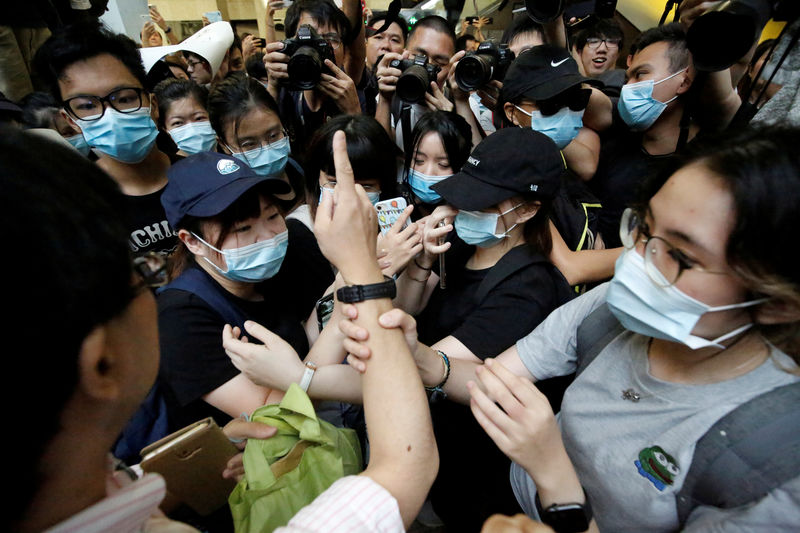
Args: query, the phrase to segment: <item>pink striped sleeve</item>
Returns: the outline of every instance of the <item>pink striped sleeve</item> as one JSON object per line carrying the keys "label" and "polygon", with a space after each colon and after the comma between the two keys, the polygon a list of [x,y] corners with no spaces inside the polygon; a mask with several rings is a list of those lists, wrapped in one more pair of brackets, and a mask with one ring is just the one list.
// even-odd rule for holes
{"label": "pink striped sleeve", "polygon": [[403,525],[396,500],[388,491],[367,476],[347,476],[337,481],[309,505],[296,514],[286,527],[275,530],[282,533],[356,533],[361,532],[398,533],[404,531]]}

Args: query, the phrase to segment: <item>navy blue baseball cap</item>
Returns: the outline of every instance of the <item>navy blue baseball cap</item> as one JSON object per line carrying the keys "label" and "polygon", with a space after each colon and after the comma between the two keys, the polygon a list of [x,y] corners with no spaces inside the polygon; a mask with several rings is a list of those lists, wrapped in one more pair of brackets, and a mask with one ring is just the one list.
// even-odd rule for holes
{"label": "navy blue baseball cap", "polygon": [[177,228],[184,217],[188,215],[201,218],[211,217],[221,213],[245,193],[257,185],[262,185],[268,193],[283,194],[291,192],[291,186],[279,178],[259,176],[244,162],[229,155],[211,152],[202,152],[187,157],[171,166],[167,173],[169,181],[160,199],[168,220],[172,228]]}

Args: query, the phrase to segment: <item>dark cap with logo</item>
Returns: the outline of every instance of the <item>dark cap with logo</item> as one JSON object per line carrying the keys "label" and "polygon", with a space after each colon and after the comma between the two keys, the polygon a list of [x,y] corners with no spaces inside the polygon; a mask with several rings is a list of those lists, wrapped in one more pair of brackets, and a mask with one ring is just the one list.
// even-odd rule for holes
{"label": "dark cap with logo", "polygon": [[221,213],[245,193],[259,184],[269,193],[283,194],[291,191],[289,184],[277,178],[257,175],[245,162],[228,155],[210,152],[204,152],[189,156],[173,165],[168,171],[168,183],[162,194],[161,199],[168,221],[173,228],[178,228],[183,218],[188,215],[200,218],[212,217]]}
{"label": "dark cap with logo", "polygon": [[542,199],[552,199],[560,186],[561,178],[566,168],[561,152],[553,141],[546,135],[529,128],[504,128],[490,135],[477,146],[459,172],[431,187],[455,208],[476,211],[496,205],[506,199],[523,194],[528,195],[533,194]]}
{"label": "dark cap with logo", "polygon": [[601,82],[581,75],[576,62],[567,50],[553,45],[545,44],[530,48],[519,55],[510,66],[503,81],[503,94],[508,101],[516,100],[520,95],[535,101],[549,99],[574,86],[584,83],[602,86]]}

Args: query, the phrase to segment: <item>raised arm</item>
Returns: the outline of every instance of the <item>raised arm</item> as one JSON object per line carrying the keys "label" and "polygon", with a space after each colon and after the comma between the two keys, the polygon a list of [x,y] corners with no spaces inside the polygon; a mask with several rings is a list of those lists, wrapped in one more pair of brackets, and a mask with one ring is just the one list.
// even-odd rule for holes
{"label": "raised arm", "polygon": [[[370,333],[366,344],[374,352],[363,374],[363,390],[365,413],[370,443],[370,464],[364,473],[389,491],[397,500],[404,525],[408,527],[419,511],[438,469],[438,458],[427,401],[418,373],[401,331],[380,327],[378,317],[392,307],[388,297],[355,303],[358,313],[355,323]],[[381,282],[383,277],[377,265],[375,246],[376,214],[362,187],[354,185],[352,170],[347,156],[344,132],[337,132],[334,137],[333,146],[337,180],[337,187],[333,197],[325,196],[317,212],[315,230],[323,254],[339,269],[347,283],[353,285]]]}

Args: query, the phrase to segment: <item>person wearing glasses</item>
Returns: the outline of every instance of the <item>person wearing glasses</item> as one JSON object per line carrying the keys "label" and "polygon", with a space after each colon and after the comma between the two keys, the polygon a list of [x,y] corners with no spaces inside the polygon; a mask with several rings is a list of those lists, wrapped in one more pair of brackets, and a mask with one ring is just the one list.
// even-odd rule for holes
{"label": "person wearing glasses", "polygon": [[[476,419],[503,452],[515,461],[510,474],[516,497],[528,515],[541,518],[559,531],[797,531],[800,523],[800,472],[790,470],[783,482],[766,481],[763,495],[741,504],[715,506],[693,502],[683,523],[678,518],[679,493],[693,464],[697,441],[724,415],[770,390],[800,383],[800,276],[795,257],[778,244],[791,239],[800,218],[796,207],[800,192],[800,159],[795,148],[800,141],[800,129],[746,131],[690,146],[687,155],[673,161],[643,187],[642,202],[626,212],[618,232],[627,249],[617,261],[614,278],[555,310],[535,330],[504,352],[482,364],[452,358],[443,383],[443,359],[434,351],[416,344],[414,319],[396,310],[381,317],[381,325],[403,327],[426,386],[441,385],[450,400],[469,404]],[[565,392],[558,419],[533,382],[572,373],[588,362]],[[371,350],[352,341],[364,332],[345,322],[347,352],[367,359]],[[579,327],[593,321],[598,332],[613,332],[586,342]],[[797,409],[775,401],[769,409]],[[702,482],[718,486],[710,473]],[[597,357],[586,360],[594,348]]]}
{"label": "person wearing glasses", "polygon": [[331,46],[335,61],[325,60],[325,65],[330,73],[323,72],[316,87],[302,91],[291,90],[284,85],[289,80],[288,67],[290,56],[282,53],[284,45],[282,41],[270,43],[266,46],[264,60],[269,79],[267,88],[274,99],[278,102],[281,118],[284,122],[292,140],[299,149],[304,149],[311,136],[329,117],[341,114],[358,114],[363,112],[356,87],[364,67],[359,65],[358,80],[350,76],[345,67],[347,45],[343,42],[350,30],[350,24],[345,13],[330,0],[301,0],[293,3],[286,11],[285,30],[287,37],[295,38],[299,27],[309,25]]}
{"label": "person wearing glasses", "polygon": [[67,26],[55,32],[36,53],[35,64],[39,75],[50,87],[51,92],[61,101],[63,115],[71,125],[81,132],[87,144],[98,156],[97,165],[116,181],[126,198],[130,232],[129,245],[134,254],[142,254],[153,251],[168,255],[178,243],[167,221],[159,199],[167,182],[167,169],[181,157],[174,154],[175,146],[165,133],[160,135],[152,116],[155,106],[150,94],[144,89],[146,75],[135,43],[124,35],[115,34],[95,23]]}
{"label": "person wearing glasses", "polygon": [[279,178],[292,186],[288,194],[280,194],[278,198],[283,210],[287,214],[303,201],[304,195],[303,173],[299,166],[290,156],[293,146],[281,120],[276,102],[258,81],[241,74],[235,74],[216,85],[209,95],[208,102],[209,121],[216,135],[219,151],[233,156],[245,162],[260,176]]}
{"label": "person wearing glasses", "polygon": [[578,33],[574,46],[579,58],[579,66],[582,74],[586,76],[605,80],[604,73],[615,70],[620,51],[623,45],[623,32],[618,23],[612,19],[598,19],[596,23]]}

